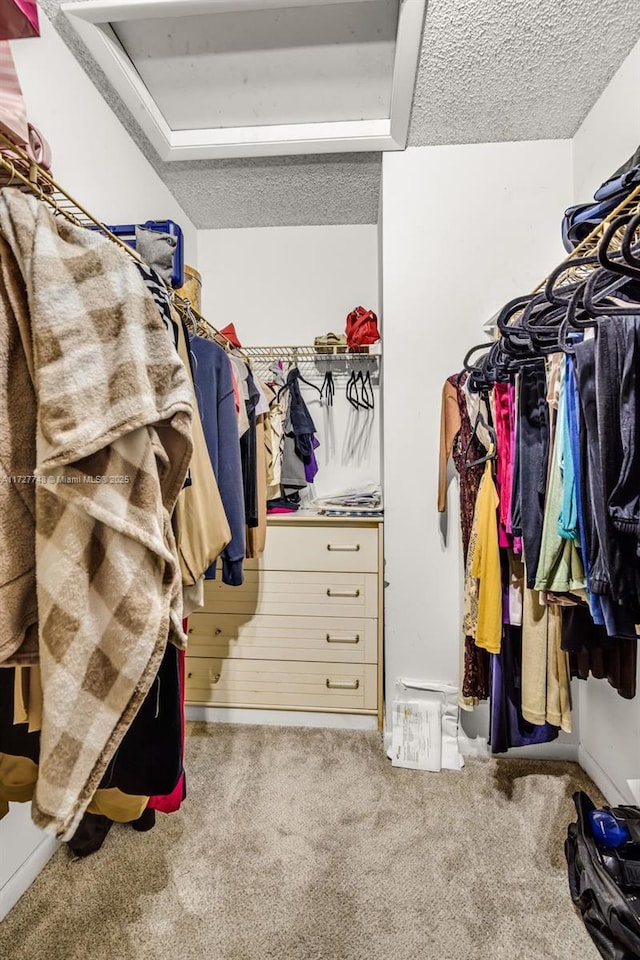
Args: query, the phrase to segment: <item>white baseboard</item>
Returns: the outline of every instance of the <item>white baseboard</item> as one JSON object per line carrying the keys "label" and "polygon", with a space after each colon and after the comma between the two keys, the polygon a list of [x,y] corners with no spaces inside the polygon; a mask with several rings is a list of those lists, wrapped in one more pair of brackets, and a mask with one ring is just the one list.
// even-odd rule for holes
{"label": "white baseboard", "polygon": [[59,841],[53,836],[45,836],[26,860],[15,872],[0,890],[0,923],[21,897],[29,888],[55,851],[59,845]]}
{"label": "white baseboard", "polygon": [[632,793],[626,785],[617,785],[604,770],[599,763],[586,748],[580,746],[578,759],[581,766],[590,777],[611,805],[626,804],[634,804],[635,800]]}
{"label": "white baseboard", "polygon": [[579,762],[579,748],[577,743],[556,741],[545,744],[540,744],[524,747],[512,748],[504,753],[492,754],[489,747],[486,754],[476,754],[490,756],[496,759],[525,759],[551,761],[562,761]]}
{"label": "white baseboard", "polygon": [[187,705],[186,710],[187,720],[224,723],[266,725],[299,726],[357,730],[377,730],[377,717],[365,715],[270,710],[227,708]]}

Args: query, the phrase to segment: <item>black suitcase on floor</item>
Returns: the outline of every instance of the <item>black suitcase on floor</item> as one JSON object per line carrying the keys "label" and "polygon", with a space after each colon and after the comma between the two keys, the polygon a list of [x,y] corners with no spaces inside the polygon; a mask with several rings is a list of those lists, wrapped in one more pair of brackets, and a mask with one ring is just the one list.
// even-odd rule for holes
{"label": "black suitcase on floor", "polygon": [[[601,955],[608,960],[638,960],[640,956],[640,883],[636,887],[635,864],[630,861],[628,873],[624,863],[615,865],[619,879],[618,883],[606,867],[600,851],[593,838],[589,821],[589,812],[596,808],[586,793],[578,792],[573,797],[577,813],[577,822],[570,824],[565,847],[571,896],[582,915],[585,924]],[[634,840],[640,840],[640,809],[636,807],[621,807],[611,810],[619,819],[624,819]]]}

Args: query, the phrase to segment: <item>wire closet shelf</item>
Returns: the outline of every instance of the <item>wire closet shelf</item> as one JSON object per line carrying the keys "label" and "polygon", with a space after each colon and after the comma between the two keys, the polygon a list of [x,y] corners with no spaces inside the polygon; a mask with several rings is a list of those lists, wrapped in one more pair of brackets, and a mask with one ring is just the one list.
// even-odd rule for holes
{"label": "wire closet shelf", "polygon": [[[56,181],[48,171],[32,160],[22,147],[0,131],[0,187],[13,186],[27,189],[49,205],[56,215],[62,216],[77,226],[96,228],[134,259],[140,261],[136,251],[116,236]],[[279,359],[297,363],[339,359],[345,361],[381,358],[380,345],[376,344],[371,351],[368,347],[344,350],[344,346],[290,346],[260,346],[243,348],[243,355],[255,362],[272,362]],[[572,265],[574,260],[595,253],[605,232],[614,219],[622,215],[640,212],[640,185],[586,237],[564,260],[567,278],[578,280],[589,274],[595,265]],[[197,318],[206,326],[208,334],[229,348],[229,342],[213,325],[196,313]],[[535,291],[540,290],[548,280],[546,278],[536,286]],[[614,237],[611,249],[616,249]],[[517,317],[513,317],[511,322],[516,322]]]}
{"label": "wire closet shelf", "polygon": [[267,364],[280,360],[291,364],[341,361],[348,365],[351,361],[376,360],[381,357],[380,344],[375,344],[373,349],[366,347],[351,349],[344,346],[284,345],[271,345],[243,347],[243,351],[249,360],[258,364]]}

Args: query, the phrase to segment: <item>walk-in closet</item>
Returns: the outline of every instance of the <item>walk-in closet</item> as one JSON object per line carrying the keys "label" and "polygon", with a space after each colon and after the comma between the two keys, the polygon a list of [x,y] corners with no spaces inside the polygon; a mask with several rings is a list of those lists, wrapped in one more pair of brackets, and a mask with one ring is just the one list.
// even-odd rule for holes
{"label": "walk-in closet", "polygon": [[375,0],[0,0],[0,618],[0,956],[5,960],[189,960],[344,960],[640,958],[640,720],[637,647],[640,630],[640,475],[637,468],[640,340],[640,23],[633,3]]}

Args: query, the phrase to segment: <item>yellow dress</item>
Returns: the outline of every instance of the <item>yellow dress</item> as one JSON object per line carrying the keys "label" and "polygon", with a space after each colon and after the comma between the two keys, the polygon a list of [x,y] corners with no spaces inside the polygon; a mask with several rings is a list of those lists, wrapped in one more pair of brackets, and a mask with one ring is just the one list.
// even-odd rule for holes
{"label": "yellow dress", "polygon": [[480,485],[476,502],[477,538],[473,546],[473,554],[470,566],[470,575],[478,580],[477,591],[477,623],[475,637],[476,645],[496,654],[500,652],[502,632],[502,594],[497,520],[496,513],[499,501],[492,474],[491,461],[487,461]]}

